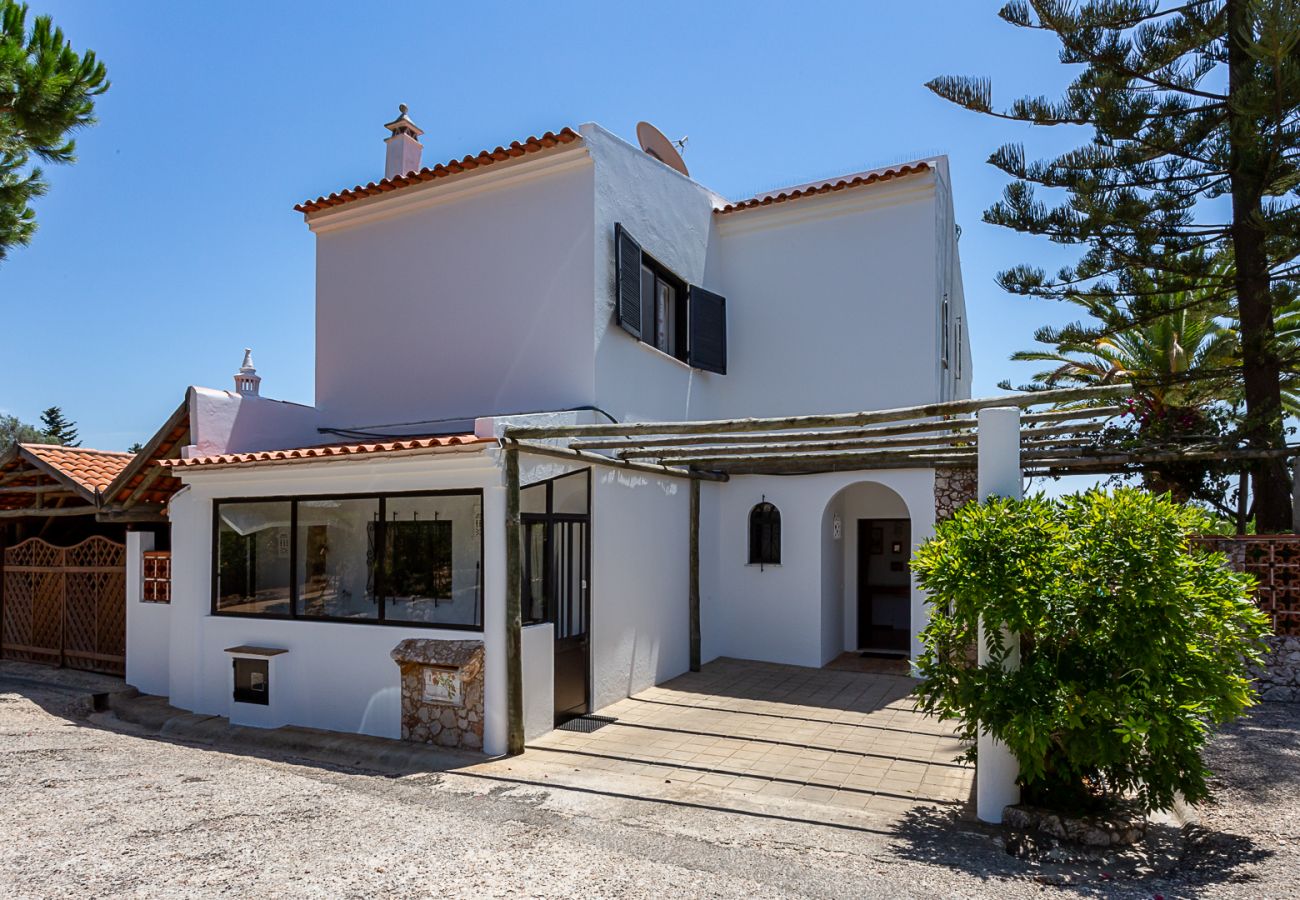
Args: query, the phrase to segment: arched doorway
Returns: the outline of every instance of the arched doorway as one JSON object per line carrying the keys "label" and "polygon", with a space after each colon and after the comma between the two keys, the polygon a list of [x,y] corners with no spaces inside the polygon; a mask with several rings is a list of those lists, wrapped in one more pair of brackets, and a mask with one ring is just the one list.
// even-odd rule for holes
{"label": "arched doorway", "polygon": [[822,585],[823,615],[823,656],[831,659],[846,651],[873,657],[908,659],[912,653],[914,630],[914,594],[909,563],[916,536],[908,506],[898,493],[880,482],[864,481],[843,487],[828,502],[824,513]]}

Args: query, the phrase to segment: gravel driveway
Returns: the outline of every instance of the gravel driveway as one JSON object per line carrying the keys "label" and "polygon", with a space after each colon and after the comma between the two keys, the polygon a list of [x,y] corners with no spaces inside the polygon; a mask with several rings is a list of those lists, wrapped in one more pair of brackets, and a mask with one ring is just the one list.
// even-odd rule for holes
{"label": "gravel driveway", "polygon": [[[84,693],[71,685],[17,678],[0,665],[0,893],[5,897],[173,896],[422,896],[1013,897],[1052,895],[1300,897],[1295,851],[1300,835],[1300,706],[1270,706],[1218,738],[1213,751],[1223,803],[1204,812],[1200,828],[1174,835],[1148,860],[1044,868],[1006,855],[996,832],[957,818],[953,811],[924,806],[900,818],[861,819],[856,826],[828,826],[775,812],[767,815],[708,809],[706,788],[698,804],[634,799],[561,787],[497,766],[484,771],[387,775],[293,759],[266,758],[171,741],[87,721]],[[1036,879],[1074,883],[1053,888]]]}

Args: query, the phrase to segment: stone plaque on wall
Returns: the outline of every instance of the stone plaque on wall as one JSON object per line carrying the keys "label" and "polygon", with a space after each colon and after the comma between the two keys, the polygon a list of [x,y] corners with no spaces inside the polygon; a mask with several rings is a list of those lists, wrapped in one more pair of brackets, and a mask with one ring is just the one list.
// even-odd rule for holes
{"label": "stone plaque on wall", "polygon": [[408,639],[403,641],[390,653],[401,673],[402,739],[444,746],[478,750],[482,748],[483,728],[483,671],[484,649],[482,641],[464,640]]}

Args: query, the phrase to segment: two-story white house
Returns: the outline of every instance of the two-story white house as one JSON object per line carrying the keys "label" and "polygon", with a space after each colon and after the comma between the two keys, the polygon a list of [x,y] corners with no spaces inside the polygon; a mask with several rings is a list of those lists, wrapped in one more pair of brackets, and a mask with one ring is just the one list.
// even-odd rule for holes
{"label": "two-story white house", "polygon": [[[251,367],[243,369],[228,405],[257,420],[256,440],[182,448],[167,469],[184,486],[171,497],[171,606],[128,635],[127,681],[182,708],[261,725],[292,724],[505,749],[505,504],[499,434],[511,423],[668,421],[836,412],[916,405],[969,396],[971,363],[947,161],[941,156],[740,200],[727,199],[594,123],[423,167],[421,134],[404,112],[388,127],[386,178],[298,205],[317,242],[315,408],[265,402]],[[701,496],[699,583],[703,659],[726,655],[820,667],[846,651],[914,654],[924,605],[906,567],[911,548],[931,534],[935,514],[935,472],[918,468],[789,477],[743,476],[704,485]],[[686,485],[678,478],[524,454],[521,466],[524,703],[529,736],[684,672],[688,664]],[[426,722],[411,690],[456,709]],[[423,689],[406,677],[427,663]]]}

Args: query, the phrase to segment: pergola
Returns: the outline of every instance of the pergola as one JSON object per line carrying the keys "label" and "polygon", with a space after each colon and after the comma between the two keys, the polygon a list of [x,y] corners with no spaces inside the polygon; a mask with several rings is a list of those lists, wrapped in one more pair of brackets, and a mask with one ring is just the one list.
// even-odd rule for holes
{"label": "pergola", "polygon": [[[1097,442],[1099,433],[1128,407],[1121,402],[1133,392],[1129,384],[1032,392],[873,411],[766,418],[572,425],[526,425],[507,427],[502,435],[507,489],[507,610],[508,753],[521,753],[524,747],[521,641],[521,539],[519,453],[524,453],[690,480],[690,666],[693,671],[700,667],[699,521],[701,481],[724,482],[737,475],[793,475],[906,468],[975,469],[980,461],[979,411],[1010,408],[1018,411],[1019,432],[1017,470],[1024,475],[1095,475],[1136,472],[1163,463],[1198,460],[1239,462],[1300,455],[1300,447],[1252,450],[1213,437],[1182,445],[1123,452]],[[1005,445],[1014,450],[1015,431]]]}
{"label": "pergola", "polygon": [[43,519],[96,515],[100,490],[131,461],[131,454],[54,445],[18,443],[0,456],[0,519],[39,518]]}

